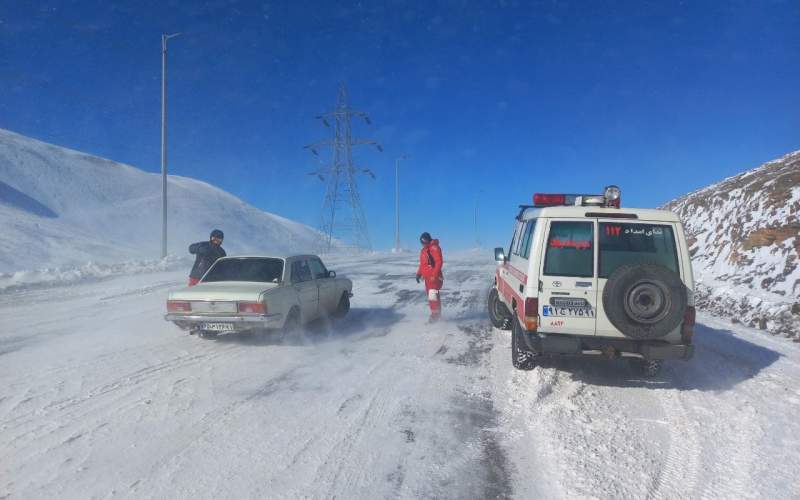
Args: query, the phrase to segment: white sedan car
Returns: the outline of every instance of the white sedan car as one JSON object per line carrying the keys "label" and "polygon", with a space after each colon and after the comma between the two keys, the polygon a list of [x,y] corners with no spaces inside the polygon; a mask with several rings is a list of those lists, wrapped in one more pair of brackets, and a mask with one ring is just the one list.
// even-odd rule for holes
{"label": "white sedan car", "polygon": [[205,335],[221,332],[279,329],[290,331],[319,317],[343,317],[349,312],[352,293],[352,281],[343,277],[337,277],[335,272],[327,270],[319,257],[314,255],[297,255],[288,257],[228,257],[220,259],[208,270],[197,285],[173,291],[168,295],[166,320],[171,321],[181,328]]}

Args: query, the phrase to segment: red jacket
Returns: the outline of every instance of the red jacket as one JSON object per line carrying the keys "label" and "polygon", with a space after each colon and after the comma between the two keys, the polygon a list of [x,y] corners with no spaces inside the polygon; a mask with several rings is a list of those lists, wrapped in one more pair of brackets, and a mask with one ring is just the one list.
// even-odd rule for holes
{"label": "red jacket", "polygon": [[420,254],[420,262],[417,273],[424,278],[427,282],[434,281],[443,282],[443,276],[442,272],[443,262],[443,258],[438,239],[434,239],[427,245],[422,247]]}

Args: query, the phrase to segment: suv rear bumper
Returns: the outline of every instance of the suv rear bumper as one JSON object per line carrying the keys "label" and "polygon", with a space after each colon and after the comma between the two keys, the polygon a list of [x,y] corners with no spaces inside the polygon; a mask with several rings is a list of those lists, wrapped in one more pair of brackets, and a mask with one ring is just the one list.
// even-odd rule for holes
{"label": "suv rear bumper", "polygon": [[544,354],[575,355],[598,355],[632,357],[640,357],[657,360],[674,359],[688,360],[692,358],[694,353],[694,346],[690,344],[673,344],[660,340],[641,340],[553,334],[541,334],[534,332],[525,332],[524,338],[529,349]]}

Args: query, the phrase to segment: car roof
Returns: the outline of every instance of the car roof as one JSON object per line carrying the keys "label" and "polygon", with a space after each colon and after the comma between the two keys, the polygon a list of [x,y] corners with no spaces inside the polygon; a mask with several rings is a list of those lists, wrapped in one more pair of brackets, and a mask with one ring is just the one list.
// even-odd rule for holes
{"label": "car roof", "polygon": [[274,259],[285,260],[307,258],[320,258],[316,255],[310,254],[299,254],[297,255],[285,255],[281,256],[271,255],[232,255],[224,257],[224,259],[247,258],[253,258]]}
{"label": "car roof", "polygon": [[[555,206],[542,208],[530,207],[525,209],[522,216],[524,220],[535,218],[579,218],[583,219],[590,218],[616,218],[621,221],[647,221],[670,222],[680,222],[678,215],[670,211],[664,210],[633,208],[612,208],[593,206]],[[623,214],[633,214],[638,217],[632,218],[619,217]]]}

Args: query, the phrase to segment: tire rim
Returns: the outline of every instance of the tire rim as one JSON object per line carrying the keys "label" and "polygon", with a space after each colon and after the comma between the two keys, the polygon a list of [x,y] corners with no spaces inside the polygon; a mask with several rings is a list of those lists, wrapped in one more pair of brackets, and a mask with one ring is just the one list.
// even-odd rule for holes
{"label": "tire rim", "polygon": [[646,324],[654,324],[664,319],[668,314],[671,304],[670,295],[666,287],[661,283],[649,281],[639,281],[631,287],[625,297],[624,304],[625,311],[629,317],[638,322]]}

